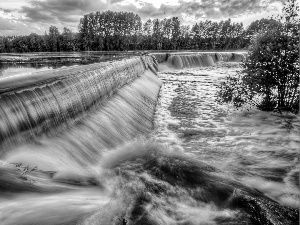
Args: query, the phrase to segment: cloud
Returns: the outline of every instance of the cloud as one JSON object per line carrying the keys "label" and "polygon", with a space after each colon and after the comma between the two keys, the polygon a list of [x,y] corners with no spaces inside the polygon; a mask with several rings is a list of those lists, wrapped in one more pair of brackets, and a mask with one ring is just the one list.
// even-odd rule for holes
{"label": "cloud", "polygon": [[24,6],[21,8],[20,12],[25,14],[27,20],[34,22],[43,22],[52,23],[57,21],[63,24],[66,23],[70,23],[75,22],[79,23],[79,18],[88,13],[93,12],[99,10],[104,10],[107,8],[107,4],[99,0],[57,0],[47,0],[43,1],[32,1],[30,7]]}
{"label": "cloud", "polygon": [[35,22],[44,22],[51,23],[55,22],[55,17],[53,17],[51,12],[42,10],[40,8],[24,7],[23,7],[21,11],[23,13],[24,13],[28,20]]}
{"label": "cloud", "polygon": [[4,12],[5,13],[10,13],[14,11],[11,9],[0,8],[0,10]]}
{"label": "cloud", "polygon": [[[162,4],[159,9],[155,12],[150,13],[149,16],[157,15],[158,16],[163,15],[173,16],[177,16],[183,13],[196,16],[196,18],[203,17],[203,15],[208,19],[213,19],[225,17],[229,17],[241,14],[242,13],[249,14],[261,12],[268,8],[267,4],[263,5],[261,0],[218,0],[220,1],[214,0],[208,0],[196,1],[198,0],[186,1],[180,0],[178,6],[173,6]],[[268,2],[275,2],[277,0],[272,0]],[[282,2],[279,0],[276,2]]]}
{"label": "cloud", "polygon": [[9,31],[14,30],[15,24],[9,20],[2,18],[0,18],[0,30],[3,31]]}
{"label": "cloud", "polygon": [[31,33],[43,33],[44,31],[44,29],[39,27],[39,26],[34,25],[34,27],[32,24],[28,24],[17,21],[11,21],[10,19],[0,18],[0,29],[2,34],[5,35],[9,36],[12,35],[28,35]]}
{"label": "cloud", "polygon": [[[65,26],[76,32],[80,19],[84,15],[92,12],[109,10],[116,11],[126,11],[138,14],[144,21],[150,18],[163,18],[177,16],[184,23],[196,22],[205,19],[211,19],[215,20],[226,19],[230,17],[238,19],[246,17],[250,15],[263,14],[266,12],[273,12],[280,7],[285,0],[172,0],[172,2],[155,0],[35,0],[29,1],[21,0],[17,0],[21,5],[8,4],[12,0],[1,0],[6,3],[1,6],[0,11],[7,15],[15,15],[14,17],[6,18],[8,22],[5,24],[1,23],[0,27],[4,27],[6,30],[15,28],[20,30],[21,24],[26,27],[38,32],[40,30],[45,29],[39,33],[43,33],[48,29],[50,25],[54,25],[61,29]],[[9,22],[19,22],[18,29],[14,23],[10,27]],[[187,18],[195,18],[192,20]],[[0,18],[3,17],[0,13]]]}
{"label": "cloud", "polygon": [[119,3],[125,1],[123,0],[111,0],[110,3],[111,4]]}

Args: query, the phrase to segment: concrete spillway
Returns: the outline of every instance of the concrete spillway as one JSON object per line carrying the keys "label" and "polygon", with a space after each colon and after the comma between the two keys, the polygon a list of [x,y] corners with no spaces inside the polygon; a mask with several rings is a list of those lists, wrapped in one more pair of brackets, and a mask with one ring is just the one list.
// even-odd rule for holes
{"label": "concrete spillway", "polygon": [[[26,140],[44,133],[56,132],[77,123],[90,113],[90,111],[97,110],[106,100],[111,98],[116,92],[132,82],[138,82],[138,78],[144,76],[153,63],[152,57],[145,56],[143,57],[136,57],[116,62],[95,64],[84,66],[58,70],[48,73],[35,73],[24,76],[7,77],[0,80],[0,146],[7,147]],[[155,75],[152,72],[149,76],[158,81]],[[159,88],[157,88],[155,95],[157,95]],[[153,105],[151,111],[155,110]]]}
{"label": "concrete spillway", "polygon": [[[222,53],[209,52],[205,53],[200,53],[194,54],[196,53],[190,54],[192,53],[186,54],[169,54],[166,60],[176,68],[179,69],[194,67],[200,67],[211,66],[215,64],[216,62],[221,61],[229,61],[240,62],[244,59],[245,59],[246,54],[244,53],[232,53],[224,52]],[[159,56],[159,58],[163,58],[163,56]]]}
{"label": "concrete spillway", "polygon": [[[0,79],[0,148],[2,152],[20,143],[27,142],[42,134],[56,134],[81,121],[92,112],[99,110],[108,99],[110,101],[115,94],[126,86],[133,85],[138,92],[137,96],[142,95],[141,100],[146,106],[136,114],[131,115],[138,118],[143,114],[143,110],[147,110],[153,114],[159,90],[161,84],[156,75],[160,63],[168,63],[172,66],[178,69],[189,67],[202,66],[210,66],[219,61],[240,61],[244,56],[243,54],[231,53],[179,53],[168,54],[164,53],[159,53],[146,56],[135,57],[123,60],[106,63],[99,63],[83,66],[79,66],[56,70],[48,72],[40,72],[19,76],[5,77]],[[139,88],[144,85],[151,86],[152,96],[147,96],[150,90]],[[123,101],[132,101],[132,96],[131,99],[123,99]],[[140,108],[138,104],[131,107]]]}

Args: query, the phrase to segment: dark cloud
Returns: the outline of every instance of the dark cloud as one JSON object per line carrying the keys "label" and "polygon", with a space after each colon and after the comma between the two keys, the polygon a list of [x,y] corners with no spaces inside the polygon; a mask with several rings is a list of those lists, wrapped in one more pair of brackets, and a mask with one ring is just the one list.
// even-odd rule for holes
{"label": "dark cloud", "polygon": [[84,12],[97,9],[100,6],[106,5],[100,0],[46,0],[44,1],[32,1],[32,6],[35,8],[40,8],[49,10],[54,11],[67,13],[69,12],[80,11]]}
{"label": "dark cloud", "polygon": [[136,10],[137,14],[138,14],[144,17],[147,16],[155,14],[156,10],[157,12],[157,8],[155,8],[152,4],[148,3],[144,4],[141,8],[137,8]]}
{"label": "dark cloud", "polygon": [[0,10],[4,12],[5,13],[10,13],[14,11],[15,10],[10,9],[0,8]]}
{"label": "dark cloud", "polygon": [[55,18],[52,16],[51,12],[47,11],[44,11],[40,9],[28,7],[24,6],[22,12],[25,13],[26,17],[34,22],[55,22]]}
{"label": "dark cloud", "polygon": [[107,7],[106,3],[104,3],[100,0],[47,0],[43,1],[31,1],[31,7],[23,6],[20,12],[25,14],[28,20],[35,22],[44,22],[53,23],[55,20],[63,24],[64,23],[79,22],[79,18],[85,14],[96,11],[101,10],[105,10]]}
{"label": "dark cloud", "polygon": [[113,4],[118,3],[124,1],[122,0],[111,0],[110,3],[111,4]]}
{"label": "dark cloud", "polygon": [[223,0],[221,6],[219,7],[222,15],[227,17],[232,15],[233,16],[238,14],[247,12],[250,13],[259,12],[265,8],[265,7],[260,5],[261,1],[259,0],[253,0],[243,1],[235,0],[227,1]]}

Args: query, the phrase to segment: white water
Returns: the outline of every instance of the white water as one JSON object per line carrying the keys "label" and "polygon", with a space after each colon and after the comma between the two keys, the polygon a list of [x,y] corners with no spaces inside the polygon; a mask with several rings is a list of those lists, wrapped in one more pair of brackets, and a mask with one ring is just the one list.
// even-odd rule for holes
{"label": "white water", "polygon": [[220,106],[216,101],[216,92],[221,81],[228,75],[234,75],[239,68],[239,63],[231,63],[219,62],[216,66],[195,68],[174,71],[166,66],[161,66],[164,71],[159,74],[159,78],[165,82],[161,90],[155,119],[156,131],[154,136],[158,136],[161,142],[166,142],[201,160],[222,170],[249,186],[261,191],[268,196],[284,205],[295,208],[299,208],[299,166],[298,155],[300,148],[300,117],[290,114],[279,114],[259,111],[251,108],[247,109],[235,110],[229,106]]}
{"label": "white water", "polygon": [[[77,124],[61,132],[40,136],[31,142],[13,147],[3,155],[0,166],[1,172],[0,221],[4,225],[61,224],[121,224],[119,220],[122,216],[128,220],[128,224],[165,224],[172,225],[187,224],[191,225],[206,224],[294,224],[295,218],[299,197],[298,181],[299,118],[291,115],[280,115],[252,110],[234,111],[230,107],[218,105],[215,100],[215,94],[219,83],[226,75],[233,74],[239,69],[238,63],[219,62],[218,64],[204,67],[175,70],[167,64],[160,64],[159,79],[163,81],[153,122],[154,107],[161,83],[154,74],[149,71],[118,91],[98,108],[96,107]],[[186,65],[196,66],[185,60]],[[22,162],[21,166],[12,164]]]}

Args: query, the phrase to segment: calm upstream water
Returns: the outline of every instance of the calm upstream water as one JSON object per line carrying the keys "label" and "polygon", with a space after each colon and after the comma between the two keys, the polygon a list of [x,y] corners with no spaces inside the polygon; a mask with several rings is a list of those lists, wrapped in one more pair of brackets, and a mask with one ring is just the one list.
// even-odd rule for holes
{"label": "calm upstream water", "polygon": [[[143,224],[194,225],[229,224],[233,225],[252,224],[299,224],[299,160],[298,155],[300,143],[300,118],[291,114],[279,114],[268,112],[262,112],[249,108],[234,110],[231,106],[218,104],[215,97],[218,86],[226,76],[235,74],[240,68],[237,62],[219,62],[212,66],[181,69],[177,70],[167,63],[161,64],[158,79],[148,72],[143,76],[119,91],[100,107],[95,109],[79,124],[64,132],[56,130],[55,134],[41,136],[36,140],[11,149],[1,156],[1,181],[8,184],[0,186],[3,190],[0,196],[0,223],[8,225],[39,224],[123,224]],[[20,171],[22,179],[15,180],[15,167]],[[154,113],[153,108],[158,94],[158,98]],[[135,120],[132,115],[137,115]]]}
{"label": "calm upstream water", "polygon": [[139,52],[133,52],[135,51],[127,52],[100,52],[95,51],[91,52],[73,52],[67,53],[61,52],[29,53],[0,53],[0,76],[11,76],[31,73],[34,72],[45,71],[72,66],[85,65],[97,62],[103,62],[113,60],[118,60],[132,56],[139,55]]}

